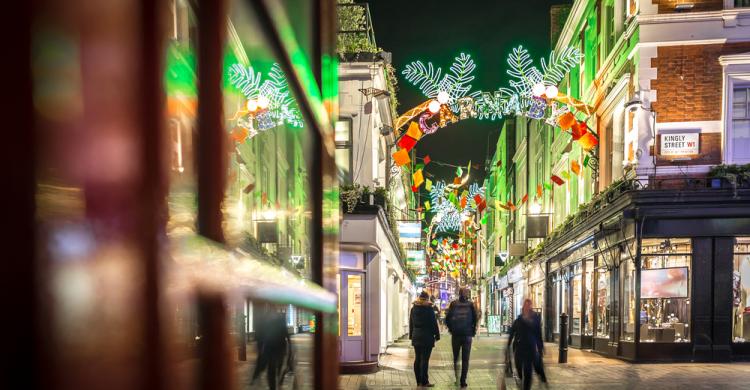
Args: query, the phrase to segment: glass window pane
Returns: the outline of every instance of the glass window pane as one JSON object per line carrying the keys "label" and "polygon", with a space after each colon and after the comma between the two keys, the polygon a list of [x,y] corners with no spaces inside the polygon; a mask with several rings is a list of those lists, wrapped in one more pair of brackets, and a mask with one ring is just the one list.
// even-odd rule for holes
{"label": "glass window pane", "polygon": [[623,318],[622,335],[621,339],[624,341],[635,341],[635,285],[635,268],[632,262],[626,260],[621,267],[621,273],[623,280],[623,289],[622,312]]}
{"label": "glass window pane", "polygon": [[750,342],[750,237],[737,237],[734,244],[733,273],[732,281],[733,287],[733,309],[732,313],[733,323],[733,342]]}
{"label": "glass window pane", "polygon": [[346,143],[351,142],[351,120],[340,120],[335,123],[335,142],[340,143]]}
{"label": "glass window pane", "polygon": [[571,334],[580,334],[581,330],[582,319],[581,300],[582,277],[581,273],[574,276],[572,283],[572,307],[573,305],[572,313]]}
{"label": "glass window pane", "polygon": [[587,260],[586,263],[585,290],[586,306],[584,314],[584,321],[585,325],[584,334],[588,336],[593,335],[594,323],[593,307],[594,307],[593,281],[594,273],[594,264],[593,260]]}
{"label": "glass window pane", "polygon": [[733,156],[735,160],[745,160],[750,159],[750,120],[732,120],[732,146]]}
{"label": "glass window pane", "polygon": [[609,330],[608,326],[609,322],[610,311],[610,295],[609,283],[610,277],[610,271],[603,268],[599,268],[596,273],[597,283],[596,323],[596,337],[603,338],[609,338]]}
{"label": "glass window pane", "polygon": [[338,173],[339,183],[343,184],[347,184],[352,182],[351,173],[351,150],[349,147],[343,148],[338,147],[335,151],[335,159]]}
{"label": "glass window pane", "polygon": [[362,336],[362,275],[347,275],[347,283],[348,297],[347,304],[348,308],[347,319],[347,336]]}
{"label": "glass window pane", "polygon": [[641,296],[639,318],[641,342],[659,342],[663,343],[684,342],[690,342],[690,275],[692,255],[691,239],[669,238],[666,239],[644,239],[642,245],[642,253],[646,253],[642,258],[641,283]]}

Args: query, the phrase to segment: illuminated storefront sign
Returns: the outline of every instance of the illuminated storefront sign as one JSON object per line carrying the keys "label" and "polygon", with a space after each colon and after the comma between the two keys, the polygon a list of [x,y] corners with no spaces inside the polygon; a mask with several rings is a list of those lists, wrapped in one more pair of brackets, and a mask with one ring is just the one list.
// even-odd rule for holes
{"label": "illuminated storefront sign", "polygon": [[699,133],[679,133],[675,134],[661,134],[660,154],[664,156],[675,156],[694,155],[699,154]]}

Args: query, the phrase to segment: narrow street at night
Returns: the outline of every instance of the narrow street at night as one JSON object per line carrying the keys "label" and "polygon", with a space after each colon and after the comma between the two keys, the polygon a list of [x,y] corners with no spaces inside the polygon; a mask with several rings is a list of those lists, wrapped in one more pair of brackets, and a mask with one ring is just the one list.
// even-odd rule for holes
{"label": "narrow street at night", "polygon": [[[605,389],[609,390],[657,388],[662,389],[745,389],[750,381],[750,363],[702,364],[681,363],[661,364],[633,364],[603,357],[595,353],[570,349],[567,364],[557,364],[557,344],[547,343],[544,361],[549,383],[547,388],[535,381],[534,389]],[[414,350],[409,346],[409,340],[401,340],[389,347],[380,360],[381,370],[375,374],[357,375],[341,375],[339,381],[341,390],[378,389],[416,389],[413,373]],[[507,336],[493,335],[489,336],[482,334],[474,339],[468,381],[470,389],[493,390],[501,389],[500,381],[505,380],[506,389],[521,389],[512,377],[508,378],[502,376]],[[453,371],[450,335],[444,334],[433,350],[429,374],[430,381],[435,384],[434,389],[458,389]]]}

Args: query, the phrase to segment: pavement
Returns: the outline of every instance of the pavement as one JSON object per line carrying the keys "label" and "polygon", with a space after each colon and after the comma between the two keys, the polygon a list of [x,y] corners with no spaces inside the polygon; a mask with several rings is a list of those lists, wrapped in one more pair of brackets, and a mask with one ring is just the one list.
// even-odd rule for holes
{"label": "pavement", "polygon": [[[535,376],[533,389],[659,389],[750,389],[750,363],[707,364],[703,363],[633,364],[614,359],[606,358],[591,352],[570,348],[567,364],[557,364],[557,344],[547,344],[544,364],[550,386],[544,388]],[[355,389],[417,389],[412,368],[414,353],[409,340],[402,339],[390,346],[380,360],[381,369],[376,373],[364,375],[340,375],[339,388],[344,390]],[[501,389],[503,381],[507,389],[519,389],[512,378],[504,381],[503,373],[504,352],[508,337],[483,333],[474,339],[471,355],[470,368],[467,380],[469,389]],[[449,334],[444,334],[433,351],[430,362],[429,381],[435,384],[434,389],[457,389],[452,366],[452,355]]]}

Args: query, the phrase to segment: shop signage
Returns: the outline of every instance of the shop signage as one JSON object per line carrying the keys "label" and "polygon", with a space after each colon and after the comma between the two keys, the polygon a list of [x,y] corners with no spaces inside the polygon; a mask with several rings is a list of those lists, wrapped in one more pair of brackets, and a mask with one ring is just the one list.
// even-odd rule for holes
{"label": "shop signage", "polygon": [[549,215],[528,215],[526,225],[526,238],[546,238],[548,234],[549,220]]}
{"label": "shop signage", "polygon": [[424,253],[424,250],[406,250],[406,264],[407,268],[411,269],[420,273],[426,273],[426,265]]}
{"label": "shop signage", "polygon": [[510,283],[514,283],[521,280],[523,278],[523,274],[522,269],[520,264],[510,269],[507,275],[508,282]]}
{"label": "shop signage", "polygon": [[520,242],[522,243],[511,243],[509,246],[509,255],[512,256],[526,256],[527,246],[525,242]]}
{"label": "shop signage", "polygon": [[660,154],[664,156],[677,156],[694,155],[699,154],[699,133],[676,133],[672,134],[661,134]]}
{"label": "shop signage", "polygon": [[399,239],[400,243],[421,243],[421,238],[422,228],[421,221],[398,221]]}
{"label": "shop signage", "polygon": [[507,261],[508,255],[508,251],[503,251],[505,252],[500,252],[495,258],[495,266],[498,267],[502,267]]}
{"label": "shop signage", "polygon": [[258,237],[257,238],[260,243],[278,243],[278,236],[277,232],[278,228],[278,223],[274,220],[272,221],[258,221],[257,224]]}

